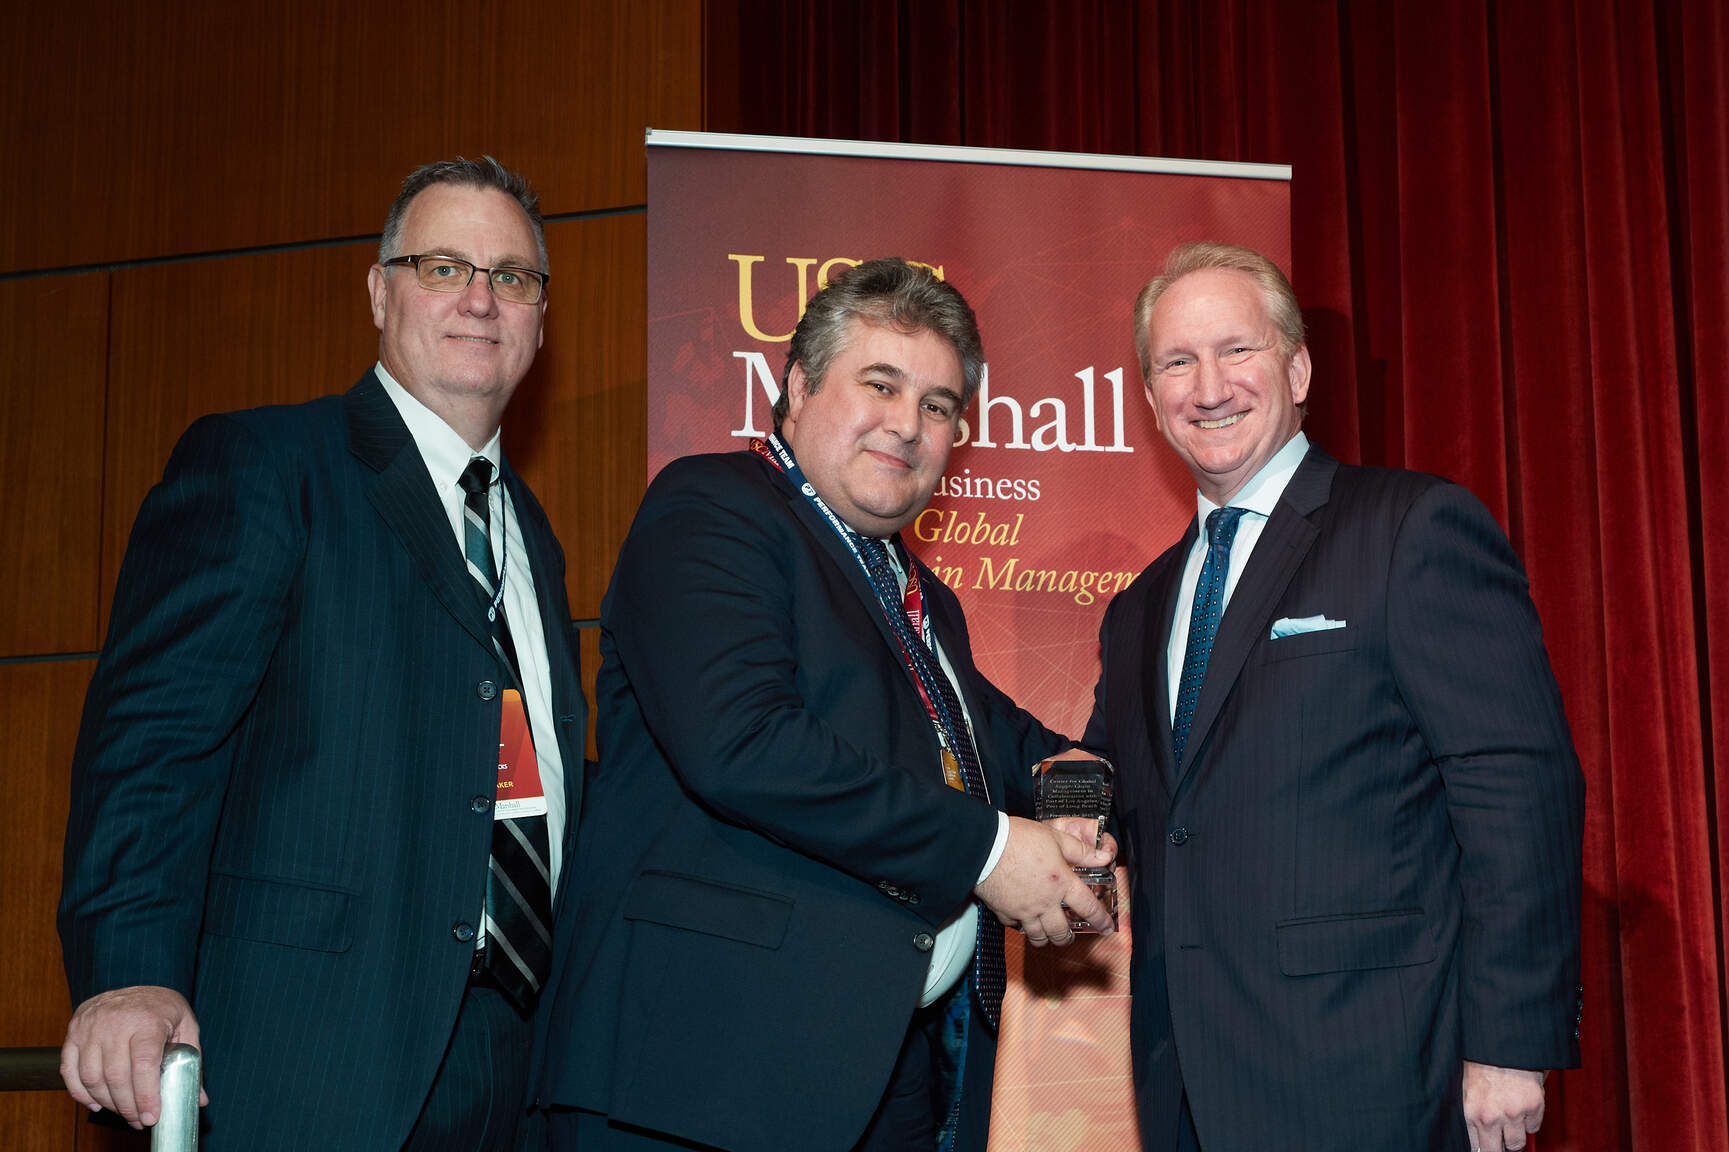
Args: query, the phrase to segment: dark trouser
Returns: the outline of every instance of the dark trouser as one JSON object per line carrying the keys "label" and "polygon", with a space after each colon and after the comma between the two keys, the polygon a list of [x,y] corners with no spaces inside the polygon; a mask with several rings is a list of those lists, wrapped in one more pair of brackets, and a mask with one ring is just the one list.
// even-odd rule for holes
{"label": "dark trouser", "polygon": [[883,1097],[864,1134],[851,1152],[902,1152],[909,1149],[935,1149],[937,1133],[951,1104],[951,1084],[942,1074],[942,1023],[952,997],[964,997],[968,1008],[965,1051],[962,1057],[959,1117],[947,1152],[984,1152],[989,1132],[991,1094],[994,1075],[996,1038],[968,991],[969,981],[963,980],[954,992],[926,1008],[922,1008],[914,1015]]}
{"label": "dark trouser", "polygon": [[532,1039],[531,1025],[498,990],[485,986],[471,986],[466,992],[447,1051],[428,1098],[402,1152],[513,1152],[518,1121],[524,1112],[527,1089],[527,1067]]}

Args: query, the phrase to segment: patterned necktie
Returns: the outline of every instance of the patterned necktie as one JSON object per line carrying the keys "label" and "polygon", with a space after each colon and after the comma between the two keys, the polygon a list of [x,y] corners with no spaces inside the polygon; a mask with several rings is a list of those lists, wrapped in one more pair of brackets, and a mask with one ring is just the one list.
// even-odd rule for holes
{"label": "patterned necktie", "polygon": [[[551,898],[548,835],[545,815],[494,821],[487,880],[482,959],[496,984],[525,1012],[531,1010],[551,966]],[[491,604],[498,580],[489,533],[489,489],[493,470],[490,461],[476,456],[458,479],[464,493],[464,549],[469,571]],[[523,687],[517,659],[501,605],[493,622],[495,646],[521,692]]]}
{"label": "patterned necktie", "polygon": [[1176,767],[1180,772],[1187,739],[1221,616],[1224,589],[1229,567],[1229,555],[1240,518],[1247,509],[1227,507],[1213,510],[1207,517],[1208,551],[1196,585],[1173,723],[1173,743]]}
{"label": "patterned necktie", "polygon": [[[933,652],[912,627],[904,611],[899,582],[890,566],[884,541],[855,534],[854,541],[865,564],[866,571],[918,679],[937,708],[938,718],[960,765],[962,777],[967,794],[989,800],[983,774],[957,692]],[[1002,925],[988,909],[980,908],[973,969],[974,989],[978,1004],[993,1028],[998,1026],[1006,982]]]}

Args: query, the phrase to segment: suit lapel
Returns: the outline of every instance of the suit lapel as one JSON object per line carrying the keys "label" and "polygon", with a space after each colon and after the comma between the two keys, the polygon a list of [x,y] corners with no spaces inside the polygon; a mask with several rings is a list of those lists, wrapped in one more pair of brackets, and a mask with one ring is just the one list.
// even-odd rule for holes
{"label": "suit lapel", "polygon": [[1149,742],[1151,761],[1158,769],[1156,776],[1168,792],[1174,792],[1176,773],[1170,712],[1170,689],[1167,653],[1184,564],[1197,532],[1196,522],[1192,519],[1182,539],[1149,574],[1153,578],[1144,597],[1137,600],[1144,617],[1138,624],[1125,620],[1123,627],[1124,634],[1145,637],[1141,644],[1128,647],[1127,653],[1139,653],[1138,667],[1132,668],[1146,722],[1141,728]]}
{"label": "suit lapel", "polygon": [[1266,523],[1222,617],[1196,707],[1182,765],[1178,765],[1178,787],[1185,785],[1193,764],[1236,681],[1250,651],[1270,627],[1271,614],[1319,532],[1310,515],[1325,504],[1338,462],[1317,447],[1311,447]]}
{"label": "suit lapel", "polygon": [[[815,541],[818,547],[838,568],[863,605],[879,636],[912,692],[919,693],[917,677],[903,656],[899,639],[885,615],[882,605],[859,560],[821,513],[795,489],[779,469],[765,462],[764,467],[775,476],[774,488],[787,502],[791,511]],[[932,615],[932,626],[942,643],[942,630],[937,613]],[[992,797],[1000,795],[996,783],[987,778]],[[925,601],[928,612],[934,598],[927,595]],[[937,745],[934,729],[931,735],[933,753]],[[965,696],[963,687],[958,684],[954,687]],[[933,579],[926,568],[922,575]],[[983,771],[983,756],[981,751],[980,760]]]}
{"label": "suit lapel", "polygon": [[[881,602],[864,571],[862,565],[820,512],[786,482],[784,476],[776,487],[787,501],[793,513],[814,539],[819,547],[838,567],[865,607],[883,641],[903,667],[910,683],[916,683],[913,674],[900,657],[899,639],[883,613]],[[765,464],[778,475],[778,471]]]}
{"label": "suit lapel", "polygon": [[370,373],[343,398],[351,452],[376,473],[366,490],[374,507],[418,565],[429,587],[449,612],[490,652],[493,646],[478,585],[471,579],[459,554],[449,522],[429,474],[403,420],[375,375]]}

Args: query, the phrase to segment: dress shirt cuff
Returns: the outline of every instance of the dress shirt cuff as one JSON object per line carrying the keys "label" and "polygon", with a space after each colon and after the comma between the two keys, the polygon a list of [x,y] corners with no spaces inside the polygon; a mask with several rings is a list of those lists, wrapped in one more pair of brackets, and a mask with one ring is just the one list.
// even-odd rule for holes
{"label": "dress shirt cuff", "polygon": [[975,885],[984,881],[996,867],[1005,849],[1010,827],[1008,814],[999,810],[997,814],[997,829],[992,848],[983,867],[978,876]]}

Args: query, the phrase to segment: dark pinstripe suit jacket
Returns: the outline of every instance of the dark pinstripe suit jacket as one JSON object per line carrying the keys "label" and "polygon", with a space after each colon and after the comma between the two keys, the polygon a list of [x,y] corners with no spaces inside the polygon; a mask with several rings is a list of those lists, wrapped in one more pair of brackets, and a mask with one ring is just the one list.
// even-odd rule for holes
{"label": "dark pinstripe suit jacket", "polygon": [[[203,418],[186,433],[139,513],[119,580],[108,638],[88,693],[74,766],[60,925],[73,1004],[104,989],[139,984],[166,985],[189,995],[200,1021],[210,1102],[207,1148],[397,1148],[423,1103],[459,1007],[473,945],[453,938],[453,926],[474,922],[483,898],[501,706],[482,600],[464,565],[422,459],[388,396],[371,373],[343,397]],[[537,500],[506,466],[546,631],[559,745],[566,765],[581,765],[585,707],[576,676],[562,555]],[[581,772],[567,772],[570,812],[579,810]]]}
{"label": "dark pinstripe suit jacket", "polygon": [[[1222,619],[1181,766],[1172,763],[1166,644],[1194,526],[1109,607],[1102,631],[1103,671],[1085,744],[1105,750],[1120,767],[1119,816],[1133,877],[1133,1058],[1144,1146],[1171,1148],[1184,1090],[1206,1152],[1464,1149],[1459,1087],[1461,1059],[1536,1069],[1575,1066],[1583,784],[1521,566],[1491,515],[1462,488],[1425,474],[1346,467],[1311,448],[1265,527]],[[1347,625],[1271,640],[1273,621],[1322,615]]]}

